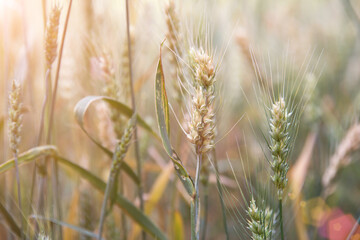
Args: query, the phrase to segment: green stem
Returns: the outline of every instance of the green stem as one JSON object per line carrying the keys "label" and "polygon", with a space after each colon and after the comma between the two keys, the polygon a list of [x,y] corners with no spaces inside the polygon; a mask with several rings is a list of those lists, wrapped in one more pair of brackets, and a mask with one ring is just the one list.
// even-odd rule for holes
{"label": "green stem", "polygon": [[197,154],[197,163],[195,179],[194,188],[195,186],[195,194],[193,197],[191,204],[191,229],[192,235],[191,239],[194,240],[199,240],[200,238],[200,206],[199,187],[200,173],[202,158],[202,154]]}
{"label": "green stem", "polygon": [[[125,214],[122,210],[121,215],[121,222],[122,226],[123,238],[125,240],[128,238],[127,235],[127,223]],[[123,195],[124,195],[124,186],[123,175],[121,171],[119,171],[120,187],[120,194]]]}
{"label": "green stem", "polygon": [[279,199],[279,210],[280,214],[279,212],[280,218],[280,226],[281,240],[284,240],[284,236],[283,223],[283,218],[282,203],[282,199]]}
{"label": "green stem", "polygon": [[227,228],[227,224],[226,209],[223,197],[223,190],[220,181],[220,177],[218,167],[218,162],[216,156],[215,150],[213,151],[214,165],[216,173],[216,181],[219,194],[220,201],[222,212],[222,218],[225,232],[226,238],[226,240],[229,240],[229,233]]}
{"label": "green stem", "polygon": [[204,197],[204,214],[203,223],[202,236],[202,240],[205,240],[206,238],[206,234],[208,219],[208,214],[209,196],[209,185],[207,181],[206,185],[204,184],[203,186],[205,190]]}
{"label": "green stem", "polygon": [[[136,112],[136,107],[135,96],[133,80],[132,62],[131,47],[130,28],[129,15],[129,1],[125,0],[126,6],[126,19],[127,41],[128,48],[129,70],[130,89],[131,93],[131,101],[133,112]],[[137,130],[137,125],[135,121],[134,131],[135,153],[135,154],[137,166],[137,174],[139,178],[138,191],[139,198],[140,202],[140,209],[143,213],[144,211],[143,187],[141,179],[142,175],[142,170],[139,145]],[[142,240],[146,240],[146,234],[144,230],[142,230]]]}
{"label": "green stem", "polygon": [[100,240],[102,235],[103,228],[106,216],[106,207],[108,199],[110,194],[110,190],[111,190],[114,183],[115,178],[115,174],[111,173],[110,174],[107,185],[105,190],[104,197],[101,210],[99,226],[98,240]]}
{"label": "green stem", "polygon": [[[65,20],[64,27],[60,44],[58,61],[57,64],[55,79],[54,88],[52,94],[50,113],[48,129],[47,134],[46,143],[49,144],[51,143],[52,135],[52,128],[54,120],[54,114],[57,91],[58,86],[60,69],[61,67],[62,57],[64,46],[67,30],[70,15],[72,4],[72,0],[70,0],[67,11],[66,19]],[[53,179],[55,190],[54,188],[56,199],[57,199],[56,204],[56,208],[57,216],[60,221],[62,220],[61,203],[59,200],[60,196],[59,187],[58,171],[59,172],[57,163],[55,161],[54,163],[54,167],[55,173]],[[59,230],[59,239],[62,239],[62,228],[60,225]]]}
{"label": "green stem", "polygon": [[17,184],[18,202],[20,212],[21,222],[21,239],[24,239],[24,222],[22,209],[21,198],[20,180],[19,172],[18,161],[18,155],[16,151],[14,155],[15,162],[15,166],[16,180]]}

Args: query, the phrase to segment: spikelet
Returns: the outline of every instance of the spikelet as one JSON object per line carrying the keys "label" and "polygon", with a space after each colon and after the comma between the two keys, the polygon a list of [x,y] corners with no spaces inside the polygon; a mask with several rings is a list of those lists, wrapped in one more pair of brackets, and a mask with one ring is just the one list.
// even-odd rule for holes
{"label": "spikelet", "polygon": [[112,167],[110,171],[110,175],[113,175],[117,173],[120,169],[122,163],[128,150],[133,133],[136,119],[135,114],[129,121],[127,125],[120,141],[117,145],[115,151],[115,153],[113,159],[113,163]]}
{"label": "spikelet", "polygon": [[178,64],[177,57],[182,59],[182,50],[181,45],[182,41],[182,37],[180,29],[180,23],[179,18],[176,11],[174,0],[170,0],[165,9],[167,30],[166,37],[169,44],[169,50],[171,51],[169,57],[169,61],[172,67],[170,70],[171,82],[174,89],[175,98],[180,104],[182,101],[182,95],[180,87],[177,81],[179,80],[183,82],[183,77],[181,71],[181,64],[182,63]]}
{"label": "spikelet", "polygon": [[195,145],[197,154],[203,154],[214,148],[215,128],[214,99],[214,95],[215,69],[212,58],[201,49],[197,50],[192,49],[190,53],[194,75],[193,85],[195,89],[195,93],[192,97],[191,119],[188,126],[187,138]]}
{"label": "spikelet", "polygon": [[252,238],[253,240],[257,240],[270,239],[270,237],[272,232],[271,227],[272,229],[272,210],[269,208],[264,209],[258,208],[254,199],[252,199],[249,206],[247,210],[247,215],[251,218],[249,219],[248,220],[248,228],[252,233]]}
{"label": "spikelet", "polygon": [[288,181],[287,174],[289,167],[287,162],[287,158],[289,150],[289,144],[290,136],[289,138],[288,128],[290,124],[290,117],[291,113],[288,112],[284,99],[280,96],[280,100],[274,103],[270,112],[270,137],[271,135],[270,144],[270,148],[272,156],[272,160],[270,164],[273,171],[272,179],[277,189],[277,194],[279,199],[282,199],[283,191],[286,186]]}
{"label": "spikelet", "polygon": [[9,95],[9,128],[10,148],[14,155],[17,155],[19,151],[19,146],[21,138],[20,133],[20,132],[22,125],[22,115],[21,111],[22,105],[20,97],[20,84],[15,80],[12,81],[11,91]]}
{"label": "spikelet", "polygon": [[58,37],[59,23],[61,10],[58,5],[55,5],[52,9],[49,17],[47,21],[45,36],[45,53],[46,63],[47,69],[50,69],[52,64],[54,61],[57,55],[57,43]]}
{"label": "spikelet", "polygon": [[[118,84],[115,79],[115,71],[113,62],[110,56],[106,54],[102,54],[101,56],[97,57],[97,64],[100,69],[100,73],[99,75],[104,84],[103,93],[104,95],[120,101],[120,89]],[[110,118],[114,126],[114,130],[117,140],[121,138],[123,131],[123,123],[122,114],[114,108],[110,108]]]}
{"label": "spikelet", "polygon": [[115,73],[114,64],[111,57],[107,54],[104,53],[97,57],[95,61],[100,71],[99,72],[98,76],[103,83],[105,84],[103,90],[104,95],[117,99],[118,97],[117,92],[117,88],[118,88],[115,82]]}

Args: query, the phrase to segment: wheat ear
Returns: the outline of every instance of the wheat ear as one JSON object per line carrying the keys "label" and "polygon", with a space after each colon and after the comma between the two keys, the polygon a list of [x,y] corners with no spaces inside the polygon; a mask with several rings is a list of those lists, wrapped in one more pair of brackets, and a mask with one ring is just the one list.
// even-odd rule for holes
{"label": "wheat ear", "polygon": [[177,14],[174,0],[170,0],[165,9],[167,30],[166,37],[169,43],[169,49],[171,52],[169,58],[171,66],[172,64],[171,73],[172,85],[175,91],[175,98],[180,105],[183,101],[180,85],[178,84],[178,80],[183,81],[183,77],[181,73],[181,66],[182,66],[181,62],[178,64],[177,58],[182,58],[183,52],[182,54],[182,49],[181,45],[182,41],[182,36],[180,28],[180,23],[179,18]]}
{"label": "wheat ear", "polygon": [[280,96],[279,100],[274,103],[270,111],[270,137],[271,137],[269,146],[271,151],[272,157],[272,161],[269,163],[273,171],[271,178],[277,190],[277,195],[279,202],[280,227],[281,239],[284,239],[282,206],[283,192],[286,186],[288,181],[287,174],[289,168],[287,160],[289,151],[289,146],[290,140],[289,133],[288,129],[291,123],[290,119],[291,113],[288,112],[286,104],[284,99]]}
{"label": "wheat ear", "polygon": [[21,220],[21,239],[24,239],[23,231],[24,229],[24,224],[21,200],[21,191],[18,161],[19,146],[21,138],[20,133],[22,125],[22,115],[21,111],[22,105],[20,98],[20,84],[16,80],[12,80],[11,91],[9,95],[9,128],[10,148],[14,156],[15,162],[16,179],[17,185],[18,203],[20,212]]}
{"label": "wheat ear", "polygon": [[248,215],[250,219],[248,219],[248,229],[251,231],[252,235],[252,239],[255,240],[271,239],[271,235],[272,231],[271,229],[272,225],[272,216],[273,214],[271,209],[270,208],[262,209],[257,206],[255,201],[253,197],[247,210],[247,215]]}

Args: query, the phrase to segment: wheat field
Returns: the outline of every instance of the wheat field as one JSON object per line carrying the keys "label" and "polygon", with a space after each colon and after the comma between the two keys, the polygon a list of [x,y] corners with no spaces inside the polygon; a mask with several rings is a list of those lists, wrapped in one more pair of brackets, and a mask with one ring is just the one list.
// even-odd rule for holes
{"label": "wheat field", "polygon": [[0,239],[87,239],[157,239],[192,240],[243,239],[360,240],[360,3],[355,0],[304,1],[223,0],[0,0],[0,153]]}

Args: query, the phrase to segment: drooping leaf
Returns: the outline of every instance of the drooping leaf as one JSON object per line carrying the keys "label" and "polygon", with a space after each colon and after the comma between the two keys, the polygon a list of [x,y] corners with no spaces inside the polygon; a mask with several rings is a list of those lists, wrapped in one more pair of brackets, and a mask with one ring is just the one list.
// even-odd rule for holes
{"label": "drooping leaf", "polygon": [[[127,116],[132,117],[132,110],[125,105],[113,99],[103,96],[87,96],[78,102],[75,107],[75,115],[77,122],[86,135],[90,138],[93,143],[94,143],[101,149],[111,158],[113,157],[113,152],[106,148],[102,144],[89,134],[89,132],[85,129],[84,124],[84,117],[89,107],[93,102],[97,101],[102,100],[107,102],[118,109],[118,110],[122,112]],[[121,167],[130,177],[136,184],[139,184],[139,179],[135,172],[131,168],[125,161]],[[137,120],[140,126],[142,126],[149,131],[153,132],[150,126],[148,126],[138,115]]]}
{"label": "drooping leaf", "polygon": [[[130,119],[133,114],[133,110],[124,104],[116,100],[109,97],[103,96],[87,96],[82,99],[77,103],[75,107],[75,111],[76,119],[80,126],[83,128],[83,118],[89,106],[93,103],[100,100],[103,101],[107,102],[109,105],[117,110],[122,113]],[[138,115],[137,116],[137,122],[139,125],[158,139],[160,139],[156,132]]]}
{"label": "drooping leaf", "polygon": [[[33,160],[42,156],[48,156],[55,155],[57,151],[56,147],[51,145],[43,145],[45,146],[41,146],[32,148],[25,152],[20,154],[18,157],[18,161],[19,165],[21,165],[28,162],[33,161]],[[0,165],[0,174],[14,167],[15,163],[14,159],[12,159]]]}
{"label": "drooping leaf", "polygon": [[169,112],[168,101],[166,93],[165,82],[163,71],[161,55],[161,47],[160,49],[160,57],[157,69],[156,77],[155,82],[155,101],[158,124],[160,130],[160,134],[164,148],[167,153],[171,159],[174,165],[177,174],[184,186],[188,193],[191,197],[195,195],[195,189],[194,184],[192,180],[177,154],[173,149],[171,145],[170,140]]}

